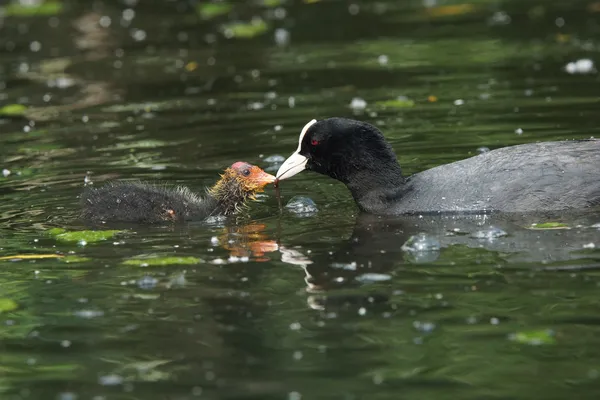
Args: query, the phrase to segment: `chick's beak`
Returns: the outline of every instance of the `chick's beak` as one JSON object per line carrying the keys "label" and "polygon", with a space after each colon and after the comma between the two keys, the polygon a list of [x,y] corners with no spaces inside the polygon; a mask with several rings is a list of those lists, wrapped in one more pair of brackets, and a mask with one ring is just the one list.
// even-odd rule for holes
{"label": "chick's beak", "polygon": [[250,180],[261,189],[268,184],[273,183],[276,178],[272,175],[262,170],[261,168],[255,166],[251,169]]}

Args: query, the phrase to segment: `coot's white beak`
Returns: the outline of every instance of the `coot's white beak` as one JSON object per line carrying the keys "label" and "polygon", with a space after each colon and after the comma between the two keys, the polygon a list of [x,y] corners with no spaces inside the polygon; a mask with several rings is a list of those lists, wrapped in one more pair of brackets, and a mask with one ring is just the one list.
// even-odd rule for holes
{"label": "coot's white beak", "polygon": [[300,134],[298,147],[296,151],[289,157],[283,163],[278,170],[276,174],[276,180],[282,180],[287,179],[305,170],[308,159],[304,156],[300,154],[302,141],[307,131],[311,126],[317,122],[315,118],[305,125]]}

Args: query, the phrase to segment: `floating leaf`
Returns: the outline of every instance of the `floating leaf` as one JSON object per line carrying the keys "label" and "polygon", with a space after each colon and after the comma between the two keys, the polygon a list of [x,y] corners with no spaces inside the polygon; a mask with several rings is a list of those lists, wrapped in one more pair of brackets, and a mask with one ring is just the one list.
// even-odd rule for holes
{"label": "floating leaf", "polygon": [[538,223],[540,224],[535,223],[531,225],[530,229],[548,230],[553,229],[570,229],[570,227],[566,224],[558,222],[549,222],[545,223]]}
{"label": "floating leaf", "polygon": [[63,3],[56,1],[45,1],[43,2],[30,4],[28,5],[22,4],[18,2],[14,2],[4,7],[4,14],[7,16],[28,17],[33,16],[53,16],[62,12],[63,8]]}
{"label": "floating leaf", "polygon": [[391,100],[389,100],[379,101],[375,103],[375,105],[383,108],[410,108],[414,106],[415,105],[414,101],[402,96],[399,97],[395,99]]}
{"label": "floating leaf", "polygon": [[228,24],[223,27],[225,36],[229,37],[242,38],[252,38],[264,33],[268,30],[268,24],[261,19],[253,19],[250,23],[238,22]]}
{"label": "floating leaf", "polygon": [[0,116],[16,117],[23,116],[26,111],[27,111],[27,107],[23,105],[19,104],[10,104],[0,108]]}
{"label": "floating leaf", "polygon": [[0,313],[13,311],[17,309],[18,308],[18,304],[12,300],[10,299],[4,298],[0,298]]}
{"label": "floating leaf", "polygon": [[153,258],[134,258],[123,261],[123,265],[136,266],[142,267],[153,266],[183,265],[187,265],[198,264],[203,262],[203,260],[195,257],[157,257]]}
{"label": "floating leaf", "polygon": [[517,332],[509,335],[509,340],[522,344],[535,345],[542,345],[555,344],[555,338],[554,331],[550,330],[540,330],[536,331],[529,331]]}
{"label": "floating leaf", "polygon": [[231,4],[224,2],[220,2],[218,3],[201,3],[196,6],[196,11],[199,16],[203,19],[208,20],[216,17],[222,15],[229,13],[233,7]]}
{"label": "floating leaf", "polygon": [[18,255],[6,256],[0,257],[0,260],[12,260],[33,259],[40,259],[57,258],[61,258],[65,256],[58,254],[20,254],[22,255]]}
{"label": "floating leaf", "polygon": [[63,242],[79,242],[83,241],[86,243],[90,243],[107,240],[111,238],[122,231],[116,230],[109,230],[93,231],[89,230],[68,232],[61,228],[53,228],[47,232],[56,239]]}

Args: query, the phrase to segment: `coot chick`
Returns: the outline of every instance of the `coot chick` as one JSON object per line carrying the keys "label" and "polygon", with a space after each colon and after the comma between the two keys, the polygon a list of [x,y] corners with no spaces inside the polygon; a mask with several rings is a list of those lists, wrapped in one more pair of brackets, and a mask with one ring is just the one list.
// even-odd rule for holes
{"label": "coot chick", "polygon": [[297,150],[282,164],[276,175],[277,181],[287,179],[306,169],[329,176],[344,183],[350,191],[360,210],[374,214],[387,215],[440,212],[539,212],[579,209],[600,205],[600,140],[593,139],[534,143],[501,148],[466,159],[437,167],[405,177],[390,145],[379,130],[371,124],[344,118],[331,118],[318,121],[312,120],[301,131]]}
{"label": "coot chick", "polygon": [[255,198],[255,194],[263,190],[264,186],[274,181],[275,177],[265,172],[258,167],[244,162],[236,162],[226,169],[217,183],[206,190],[206,195],[202,196],[194,193],[185,187],[170,188],[165,186],[139,182],[132,182],[120,181],[109,183],[99,188],[87,187],[81,197],[82,205],[82,219],[94,222],[128,222],[147,223],[180,222],[193,219],[201,220],[211,216],[227,216],[239,212],[244,206],[247,200]]}

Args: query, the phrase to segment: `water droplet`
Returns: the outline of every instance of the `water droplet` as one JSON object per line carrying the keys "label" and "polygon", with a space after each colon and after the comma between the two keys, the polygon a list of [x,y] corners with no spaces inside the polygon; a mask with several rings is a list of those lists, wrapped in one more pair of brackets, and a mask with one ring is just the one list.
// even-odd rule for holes
{"label": "water droplet", "polygon": [[363,111],[367,106],[367,102],[363,99],[358,97],[354,97],[356,98],[353,98],[349,106],[352,110],[357,111]]}
{"label": "water droplet", "polygon": [[280,155],[272,155],[265,158],[264,161],[268,163],[273,163],[280,164],[284,162],[285,161],[285,157]]}
{"label": "water droplet", "polygon": [[311,216],[317,213],[318,209],[316,205],[313,200],[307,197],[303,196],[295,196],[286,204],[285,208],[295,215],[305,217]]}
{"label": "water droplet", "polygon": [[301,394],[298,392],[294,392],[296,391],[288,393],[288,400],[301,400],[302,398]]}
{"label": "water droplet", "polygon": [[439,251],[441,247],[440,242],[434,237],[428,235],[424,233],[420,233],[410,237],[402,246],[402,250],[409,252],[418,252],[435,251]]}
{"label": "water droplet", "polygon": [[79,310],[74,312],[74,315],[81,318],[90,319],[100,317],[104,315],[104,312],[100,310]]}
{"label": "water droplet", "polygon": [[301,329],[301,324],[299,322],[295,322],[291,324],[290,325],[290,330],[292,330],[296,331]]}
{"label": "water droplet", "polygon": [[362,283],[371,283],[385,281],[392,279],[391,275],[386,274],[374,273],[366,273],[356,277],[356,280]]}
{"label": "water droplet", "polygon": [[119,385],[123,383],[123,377],[120,376],[115,374],[111,374],[113,375],[107,375],[99,377],[98,383],[103,386],[114,386]]}
{"label": "water droplet", "polygon": [[413,327],[421,332],[426,333],[430,333],[435,329],[436,325],[432,322],[428,322],[414,321],[413,323]]}
{"label": "water droplet", "polygon": [[152,289],[157,285],[158,281],[156,278],[149,276],[145,276],[139,279],[138,279],[136,283],[139,288],[149,290],[147,289]]}
{"label": "water droplet", "polygon": [[288,30],[281,28],[277,28],[274,33],[274,37],[275,43],[279,46],[284,46],[289,44],[290,40],[290,33]]}
{"label": "water droplet", "polygon": [[499,228],[492,226],[491,226],[487,229],[478,231],[472,234],[471,237],[478,239],[484,239],[491,240],[508,235],[506,232]]}
{"label": "water droplet", "polygon": [[389,57],[386,55],[380,55],[378,58],[378,63],[382,66],[387,65],[389,62]]}
{"label": "water droplet", "polygon": [[42,45],[41,44],[39,41],[35,41],[31,42],[29,47],[32,52],[37,52],[40,50],[41,50]]}
{"label": "water droplet", "polygon": [[76,400],[78,397],[76,393],[70,392],[62,392],[58,394],[57,399],[58,400]]}

